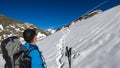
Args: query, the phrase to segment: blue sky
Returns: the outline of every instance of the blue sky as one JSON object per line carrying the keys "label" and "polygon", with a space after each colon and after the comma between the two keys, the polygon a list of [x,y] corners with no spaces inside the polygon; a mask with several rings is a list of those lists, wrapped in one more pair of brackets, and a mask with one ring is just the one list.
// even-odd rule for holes
{"label": "blue sky", "polygon": [[120,4],[120,0],[0,0],[0,14],[3,14],[13,19],[18,20],[22,22],[28,22],[34,24],[40,28],[42,29],[53,28],[55,29],[62,25],[67,24],[71,22],[81,16],[90,11],[92,11],[98,9],[105,10],[115,6],[119,4]]}

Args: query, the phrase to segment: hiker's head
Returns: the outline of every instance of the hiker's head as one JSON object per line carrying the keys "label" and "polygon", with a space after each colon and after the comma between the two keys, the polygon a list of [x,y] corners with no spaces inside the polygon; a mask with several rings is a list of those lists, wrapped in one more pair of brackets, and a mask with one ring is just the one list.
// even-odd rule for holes
{"label": "hiker's head", "polygon": [[27,29],[23,32],[23,36],[24,40],[28,43],[36,44],[37,40],[37,34],[35,29]]}

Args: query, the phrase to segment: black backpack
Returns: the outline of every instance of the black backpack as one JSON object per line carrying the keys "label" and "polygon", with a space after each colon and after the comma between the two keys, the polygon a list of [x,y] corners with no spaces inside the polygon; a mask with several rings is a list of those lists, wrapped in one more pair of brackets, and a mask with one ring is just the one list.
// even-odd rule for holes
{"label": "black backpack", "polygon": [[[32,60],[30,56],[29,57],[29,53],[33,50],[38,48],[30,48],[29,50],[25,50],[24,47],[22,50],[16,53],[15,53],[13,57],[14,57],[14,66],[17,66],[18,67],[16,64],[18,64],[19,65],[19,68],[31,68],[31,60]],[[17,67],[15,67],[15,68],[16,68]]]}
{"label": "black backpack", "polygon": [[1,48],[3,56],[4,59],[6,63],[5,62],[5,67],[3,68],[31,68],[31,59],[28,55],[31,51],[35,49],[36,48],[32,48],[28,50],[25,50],[20,41],[19,42],[19,38],[15,36],[11,36],[13,37],[9,37],[1,42]]}

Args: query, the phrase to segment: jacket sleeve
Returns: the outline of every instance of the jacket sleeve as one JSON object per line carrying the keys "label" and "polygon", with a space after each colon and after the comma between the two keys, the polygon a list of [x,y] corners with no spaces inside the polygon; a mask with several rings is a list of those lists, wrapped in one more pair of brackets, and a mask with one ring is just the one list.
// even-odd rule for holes
{"label": "jacket sleeve", "polygon": [[42,65],[42,58],[40,58],[40,52],[39,54],[38,50],[34,50],[30,52],[29,56],[31,57],[32,61],[31,67],[34,68],[43,68]]}

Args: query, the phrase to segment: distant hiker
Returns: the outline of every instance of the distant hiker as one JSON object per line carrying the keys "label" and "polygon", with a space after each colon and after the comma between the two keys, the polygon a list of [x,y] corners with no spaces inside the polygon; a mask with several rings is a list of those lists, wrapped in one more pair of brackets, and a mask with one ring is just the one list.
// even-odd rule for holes
{"label": "distant hiker", "polygon": [[31,58],[32,59],[31,64],[31,68],[45,68],[45,61],[44,63],[43,58],[36,44],[37,40],[37,34],[35,30],[33,29],[26,29],[23,33],[23,37],[26,42],[23,46],[24,46],[26,50],[28,50],[32,48],[35,50],[32,50],[29,54],[29,55]]}

